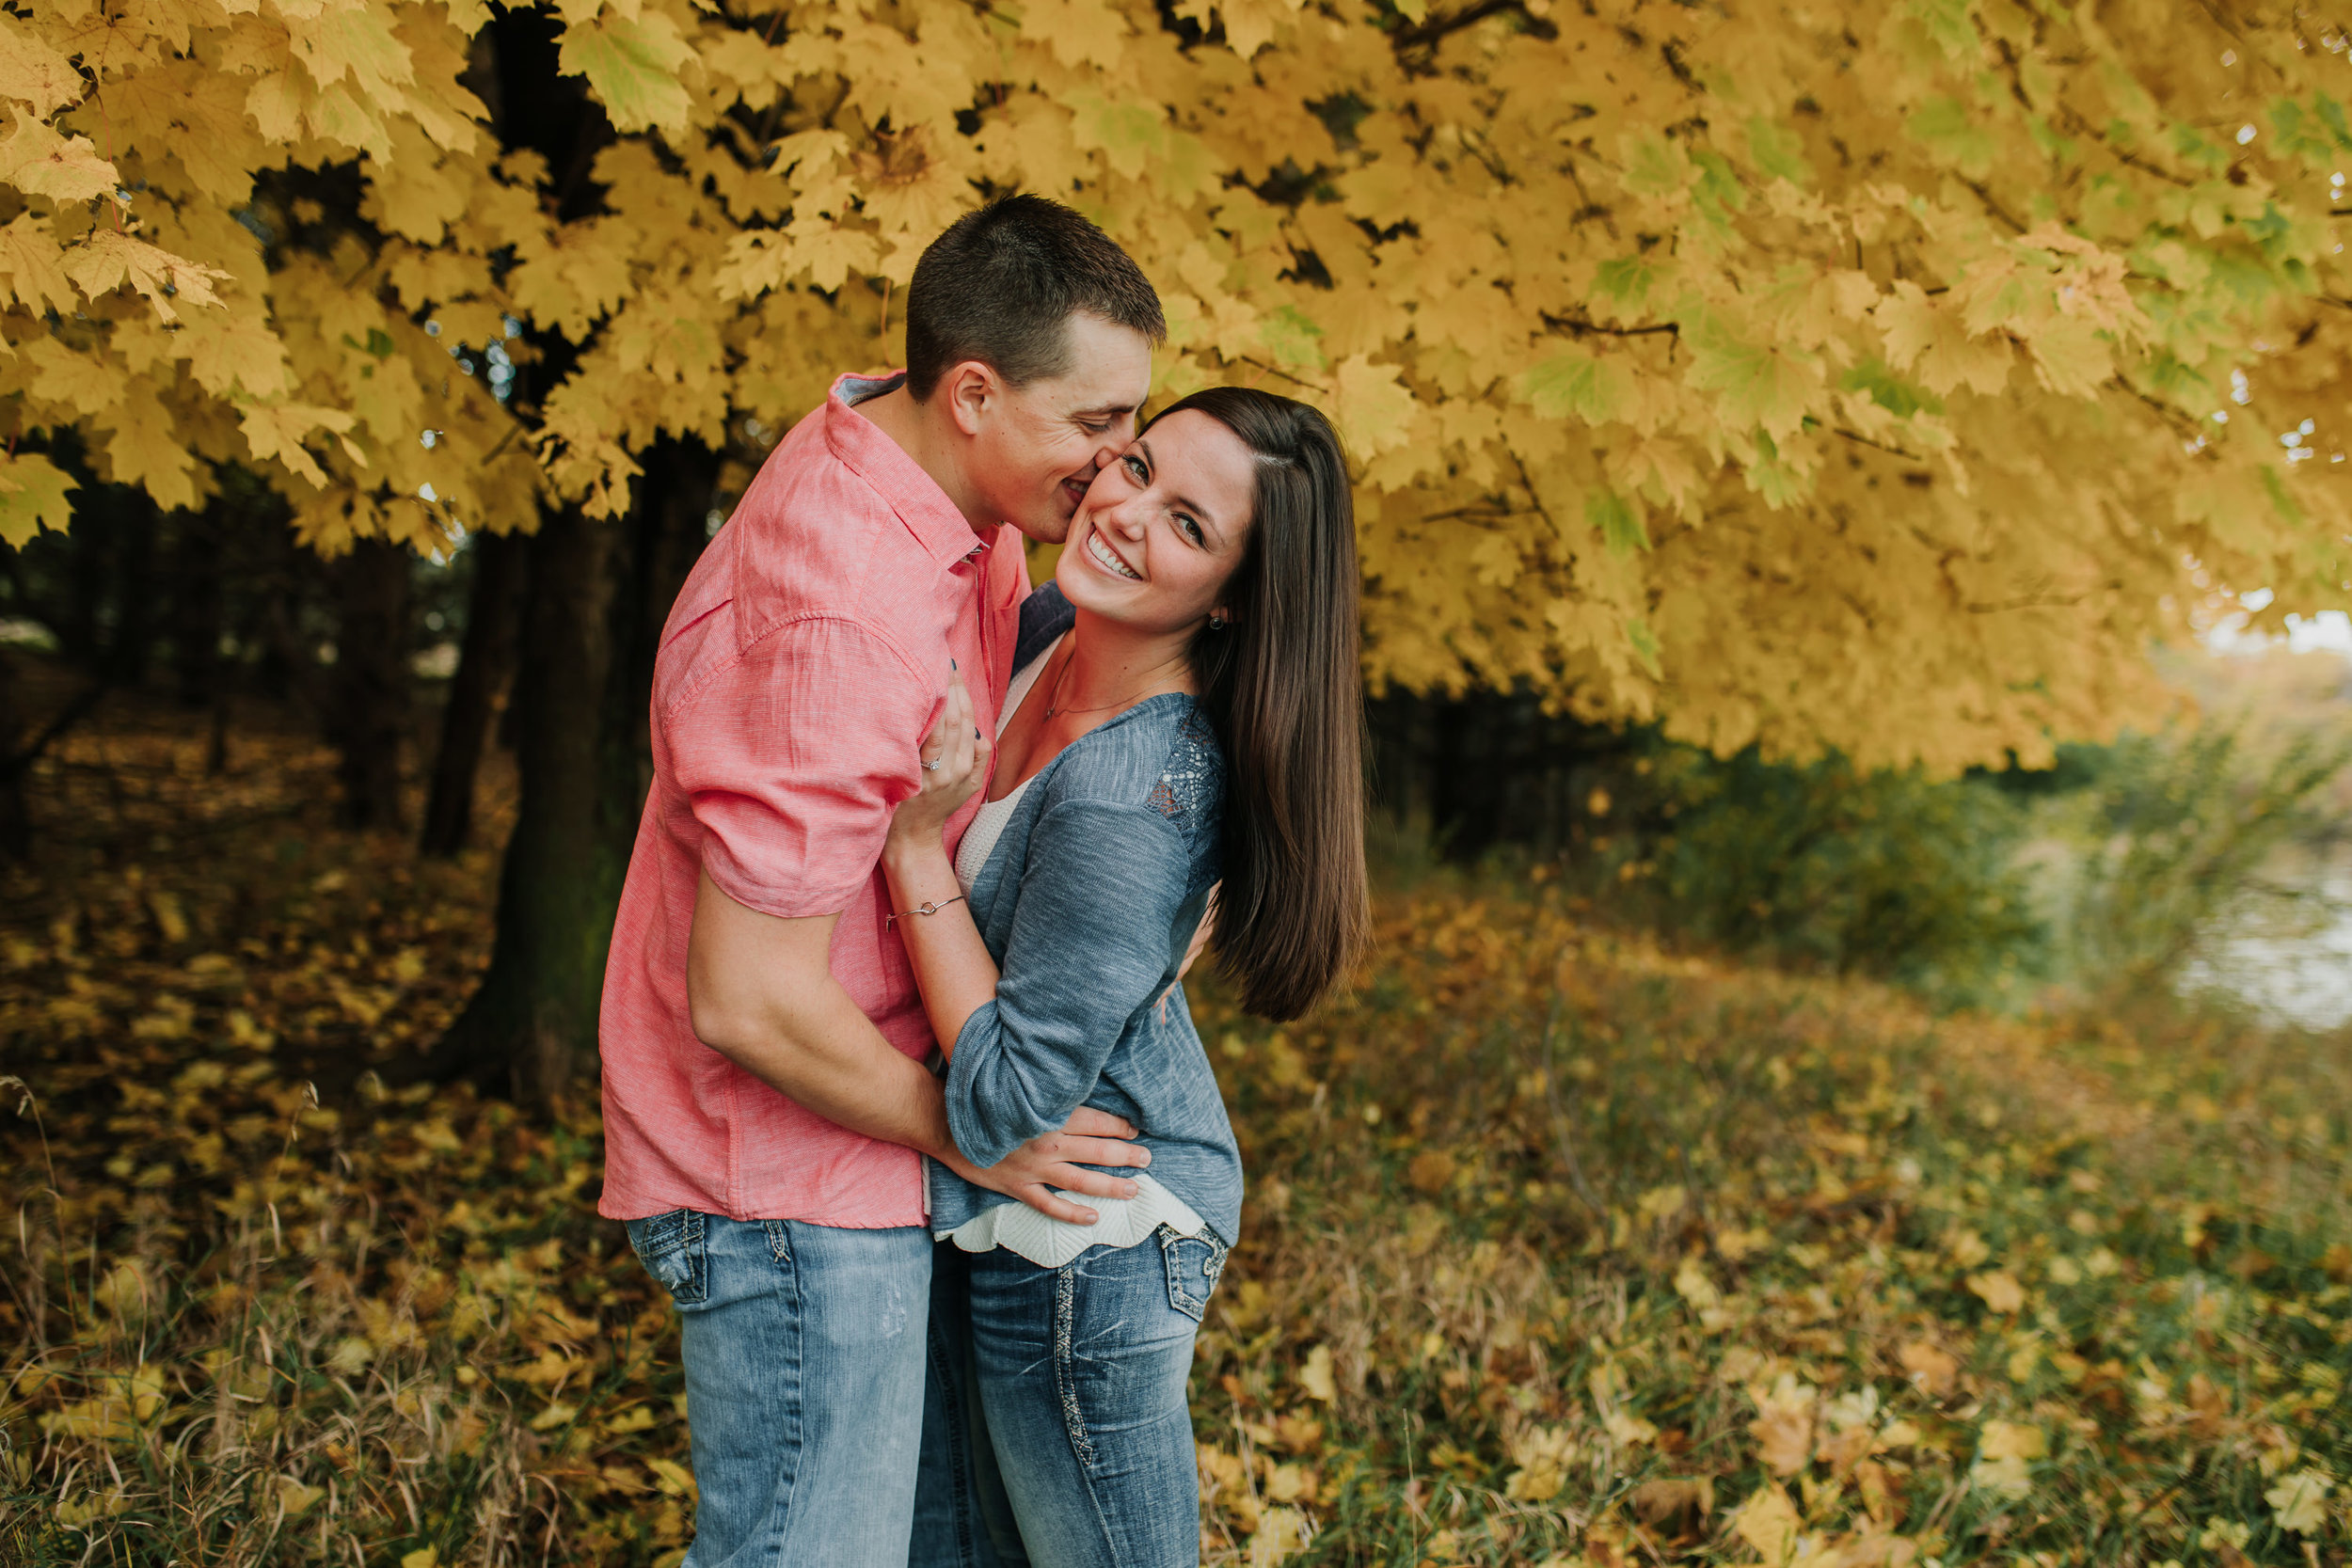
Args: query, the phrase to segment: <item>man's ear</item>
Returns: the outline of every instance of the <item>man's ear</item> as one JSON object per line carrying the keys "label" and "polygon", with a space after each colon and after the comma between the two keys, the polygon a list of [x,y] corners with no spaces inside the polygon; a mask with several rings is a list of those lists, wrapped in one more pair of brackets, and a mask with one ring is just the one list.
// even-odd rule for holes
{"label": "man's ear", "polygon": [[960,432],[967,437],[977,436],[991,404],[1001,399],[1005,391],[1002,381],[991,367],[977,360],[966,360],[949,369],[935,389],[934,396],[944,396],[946,411]]}

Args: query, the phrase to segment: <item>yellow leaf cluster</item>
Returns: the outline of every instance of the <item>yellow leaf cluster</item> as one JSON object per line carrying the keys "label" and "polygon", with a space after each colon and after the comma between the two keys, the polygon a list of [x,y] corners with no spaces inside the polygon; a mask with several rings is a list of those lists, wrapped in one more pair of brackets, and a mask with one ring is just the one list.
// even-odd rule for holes
{"label": "yellow leaf cluster", "polygon": [[[1370,678],[1424,689],[1518,684],[1592,719],[1661,719],[1680,739],[1958,769],[2151,714],[2163,700],[2142,659],[2227,594],[2268,587],[2271,619],[2347,602],[2344,329],[2325,303],[2349,295],[2329,177],[2352,143],[2324,76],[2334,52],[2299,10],[2254,4],[2235,22],[2151,0],[2044,19],[2012,8],[1766,4],[1727,12],[1603,0],[1585,8],[1398,5],[1332,15],[1285,0],[1040,0],[1015,13],[833,0],[743,16],[686,0],[562,5],[553,69],[581,83],[616,135],[568,169],[524,150],[466,86],[488,8],[351,0],[158,1],[115,17],[45,0],[0,30],[1,374],[22,433],[84,427],[107,475],[192,505],[230,460],[278,483],[320,547],[375,533],[437,547],[454,527],[531,528],[544,496],[618,513],[651,440],[688,436],[752,462],[837,372],[896,356],[894,297],[931,233],[992,192],[1024,187],[1073,200],[1139,257],[1169,309],[1163,391],[1232,380],[1290,391],[1331,411],[1356,460]],[[257,179],[357,160],[359,223],[312,243],[318,216]],[[487,376],[558,343],[563,363],[512,408]],[[2251,119],[2232,137],[2211,129],[2233,94]]]}

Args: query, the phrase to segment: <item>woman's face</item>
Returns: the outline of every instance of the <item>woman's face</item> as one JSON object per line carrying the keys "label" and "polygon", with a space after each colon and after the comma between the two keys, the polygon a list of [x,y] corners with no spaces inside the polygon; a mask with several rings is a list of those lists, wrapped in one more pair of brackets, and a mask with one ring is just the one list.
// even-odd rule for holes
{"label": "woman's face", "polygon": [[1196,626],[1221,605],[1226,583],[1241,559],[1251,518],[1256,460],[1248,447],[1225,425],[1199,411],[1183,410],[1156,421],[1097,475],[1079,508],[1057,566],[1057,580],[1073,605],[1141,630],[1178,633]]}

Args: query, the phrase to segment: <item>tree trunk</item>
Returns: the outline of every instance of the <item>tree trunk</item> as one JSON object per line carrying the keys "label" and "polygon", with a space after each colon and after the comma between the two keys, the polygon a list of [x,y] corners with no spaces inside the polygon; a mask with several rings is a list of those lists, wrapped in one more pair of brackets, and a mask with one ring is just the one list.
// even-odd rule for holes
{"label": "tree trunk", "polygon": [[23,733],[22,701],[15,660],[0,654],[0,862],[22,866],[31,857],[31,830],[24,782],[30,764],[21,766],[16,762]]}
{"label": "tree trunk", "polygon": [[513,673],[522,594],[525,542],[508,535],[476,534],[469,546],[474,573],[459,659],[448,694],[420,847],[425,856],[452,857],[468,847],[476,778],[498,695]]}
{"label": "tree trunk", "polygon": [[540,1109],[553,1108],[593,1069],[606,952],[642,807],[648,762],[644,736],[653,657],[663,618],[701,543],[701,519],[715,482],[716,459],[697,443],[662,439],[644,454],[632,514],[621,521],[591,521],[573,510],[546,513],[527,550],[525,608],[514,700],[520,808],[502,867],[493,960],[477,993],[428,1058],[424,1073],[442,1082],[462,1078]]}
{"label": "tree trunk", "polygon": [[205,510],[180,514],[171,566],[170,637],[178,696],[183,707],[217,709],[220,699],[220,645],[225,611],[222,499],[217,497]]}
{"label": "tree trunk", "polygon": [[411,554],[406,546],[379,539],[361,540],[334,566],[341,621],[338,632],[329,729],[341,753],[342,814],[345,826],[362,830],[397,828],[401,822],[400,752],[407,717],[408,672],[406,666]]}

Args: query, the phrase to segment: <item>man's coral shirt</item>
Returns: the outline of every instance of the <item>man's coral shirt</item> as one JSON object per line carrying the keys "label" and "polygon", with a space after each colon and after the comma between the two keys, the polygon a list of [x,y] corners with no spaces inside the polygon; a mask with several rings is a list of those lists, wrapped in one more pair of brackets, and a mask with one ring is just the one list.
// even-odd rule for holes
{"label": "man's coral shirt", "polygon": [[[745,907],[782,918],[841,913],[830,951],[833,974],[895,1048],[921,1059],[933,1044],[904,948],[884,925],[888,895],[877,863],[894,805],[918,790],[920,744],[945,700],[954,660],[992,734],[1028,583],[1019,533],[1001,524],[984,543],[935,483],[851,404],[893,386],[847,376],[776,448],[688,579],[663,631],[651,694],[653,776],[612,936],[600,1017],[607,1173],[599,1212],[625,1220],[686,1208],[739,1219],[787,1218],[853,1229],[918,1225],[926,1218],[921,1156],[849,1131],[804,1109],[699,1040],[690,1022],[686,964],[699,871]],[[949,852],[977,804],[977,796],[948,824]]]}

